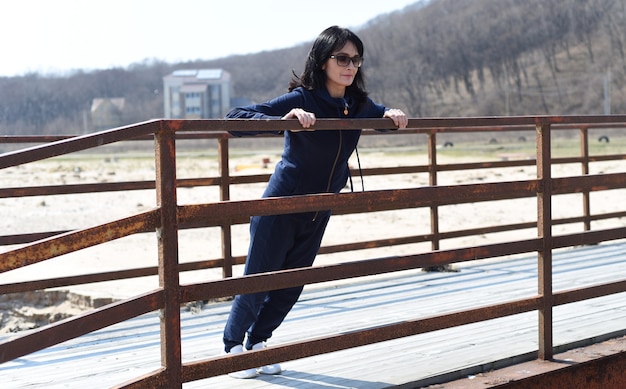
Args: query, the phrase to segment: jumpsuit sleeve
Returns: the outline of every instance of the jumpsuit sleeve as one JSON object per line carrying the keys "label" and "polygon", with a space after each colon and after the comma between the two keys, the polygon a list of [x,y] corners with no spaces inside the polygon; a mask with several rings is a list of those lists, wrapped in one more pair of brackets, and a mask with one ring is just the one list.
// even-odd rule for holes
{"label": "jumpsuit sleeve", "polygon": [[[304,104],[304,100],[302,95],[298,90],[294,90],[264,103],[251,105],[235,108],[226,114],[226,118],[233,119],[255,119],[259,120],[276,119],[280,119],[289,112],[292,108],[301,108]],[[271,132],[261,131],[229,131],[231,135],[239,137],[246,136],[252,136],[265,133],[270,133],[278,135],[282,135],[284,131],[279,130]]]}
{"label": "jumpsuit sleeve", "polygon": [[[356,117],[373,118],[382,118],[384,114],[389,108],[381,104],[375,103],[372,99],[368,98],[361,113]],[[397,128],[391,127],[388,129],[378,129],[375,131],[381,132],[385,132],[397,130]]]}

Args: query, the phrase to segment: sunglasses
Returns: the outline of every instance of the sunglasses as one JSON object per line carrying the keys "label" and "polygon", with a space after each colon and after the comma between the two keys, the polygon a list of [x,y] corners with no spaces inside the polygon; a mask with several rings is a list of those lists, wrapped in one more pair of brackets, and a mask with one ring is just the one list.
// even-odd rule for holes
{"label": "sunglasses", "polygon": [[346,67],[350,65],[349,64],[351,61],[353,65],[358,68],[362,66],[363,62],[363,58],[359,56],[350,57],[346,55],[331,55],[330,58],[336,60],[338,66],[342,67]]}

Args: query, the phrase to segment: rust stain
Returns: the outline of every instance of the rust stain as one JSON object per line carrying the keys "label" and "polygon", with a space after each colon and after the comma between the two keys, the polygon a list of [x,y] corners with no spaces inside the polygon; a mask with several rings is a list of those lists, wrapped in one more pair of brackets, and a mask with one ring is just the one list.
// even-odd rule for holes
{"label": "rust stain", "polygon": [[139,232],[147,232],[155,229],[158,223],[159,210],[154,210],[142,214],[95,227],[63,234],[36,242],[30,245],[0,254],[0,272],[5,272],[40,262],[75,251],[124,237]]}

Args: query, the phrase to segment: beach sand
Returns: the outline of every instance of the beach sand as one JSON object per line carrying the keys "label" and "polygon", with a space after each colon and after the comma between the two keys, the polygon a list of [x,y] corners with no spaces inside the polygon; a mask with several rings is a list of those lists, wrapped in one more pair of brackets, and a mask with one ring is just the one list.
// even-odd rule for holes
{"label": "beach sand", "polygon": [[[86,228],[132,215],[156,207],[156,193],[152,190],[142,190],[93,194],[41,196],[0,199],[0,235]],[[127,154],[99,156],[90,154],[63,159],[57,158],[0,170],[1,187],[13,187],[141,180],[152,180],[156,174],[152,157]],[[0,284],[151,266],[157,266],[157,242],[154,232],[125,238],[1,274]],[[430,217],[428,208],[331,217],[322,245],[327,245],[430,233]],[[440,232],[504,224],[534,221],[537,217],[537,199],[524,199],[439,207]],[[145,277],[138,279],[57,288],[62,291],[94,300],[123,299],[158,288],[158,277]],[[179,231],[179,258],[182,263],[221,257],[220,231],[216,227]],[[483,169],[438,173],[438,185],[451,185],[536,179],[535,166],[498,169]],[[67,313],[71,314],[91,307],[67,304],[66,299],[45,302],[34,296],[34,302],[22,301],[4,306],[3,332],[20,327],[18,316],[25,318],[33,315]],[[413,244],[377,249],[317,256],[315,265],[320,265],[388,256],[420,253],[430,250],[430,244]],[[361,164],[363,168],[415,165],[427,164],[425,153],[386,153],[379,150],[361,150]],[[207,177],[218,176],[218,166],[216,156],[180,155],[177,162],[177,178]],[[231,158],[230,165],[231,175],[270,173],[280,154],[272,152]],[[387,176],[365,176],[364,181],[365,190],[408,188],[428,186],[428,175],[422,173]],[[536,229],[453,239],[441,242],[441,249],[487,244],[536,237]],[[592,193],[591,208],[593,214],[621,210],[626,189]],[[553,218],[582,215],[582,194],[573,194],[553,197]],[[195,204],[219,201],[218,188],[178,188],[178,204]],[[231,200],[258,199],[262,194],[265,183],[231,186]],[[181,273],[181,284],[221,279],[221,268]],[[233,255],[245,255],[248,244],[248,225],[233,226]],[[595,165],[591,173],[624,172],[626,161],[613,161]],[[580,176],[580,165],[570,164],[554,166],[552,177]],[[553,235],[582,230],[583,225],[554,226]],[[592,228],[605,228],[624,225],[624,220],[595,221]],[[361,190],[361,179],[354,177],[355,190]],[[234,275],[240,275],[243,269],[239,266],[234,269]],[[6,252],[16,247],[0,247],[0,252]],[[263,159],[271,162],[264,168]],[[357,166],[356,159],[350,166]]]}

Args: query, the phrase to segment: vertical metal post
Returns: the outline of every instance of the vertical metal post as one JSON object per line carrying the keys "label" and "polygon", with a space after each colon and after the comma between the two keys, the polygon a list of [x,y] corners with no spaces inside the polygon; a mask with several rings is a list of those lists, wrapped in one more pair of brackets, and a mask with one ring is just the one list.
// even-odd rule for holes
{"label": "vertical metal post", "polygon": [[541,304],[539,308],[539,358],[544,360],[553,359],[553,325],[552,306],[553,302],[552,293],[552,235],[551,198],[552,194],[551,173],[551,133],[549,124],[538,124],[536,128],[537,134],[537,176],[539,181],[538,202],[538,236],[541,240],[541,246],[538,253],[538,292],[542,297]]}
{"label": "vertical metal post", "polygon": [[[436,150],[437,134],[433,129],[428,136],[428,147],[429,169],[429,186],[437,186],[437,154]],[[431,249],[434,251],[440,249],[439,228],[438,205],[430,206],[431,226],[431,232],[432,236],[431,245]]]}
{"label": "vertical metal post", "polygon": [[[582,175],[589,175],[589,149],[588,128],[581,128],[580,131],[581,151],[582,159]],[[590,202],[590,190],[583,190],[583,206],[584,228],[585,231],[591,231]]]}
{"label": "vertical metal post", "polygon": [[[226,201],[230,199],[230,194],[229,190],[230,186],[229,165],[229,145],[228,138],[225,136],[218,139],[218,148],[220,179],[220,201]],[[221,225],[222,253],[223,262],[222,271],[222,276],[225,278],[232,277],[232,268],[233,264],[232,249],[232,235],[231,228],[232,220]]]}
{"label": "vertical metal post", "polygon": [[158,244],[158,260],[159,286],[163,289],[164,299],[164,306],[161,311],[160,318],[161,348],[161,362],[165,370],[163,388],[182,388],[181,326],[180,319],[179,276],[178,267],[178,234],[177,211],[175,130],[163,125],[156,135],[155,153],[156,163],[156,181],[157,203],[160,209],[161,223],[157,230]]}

